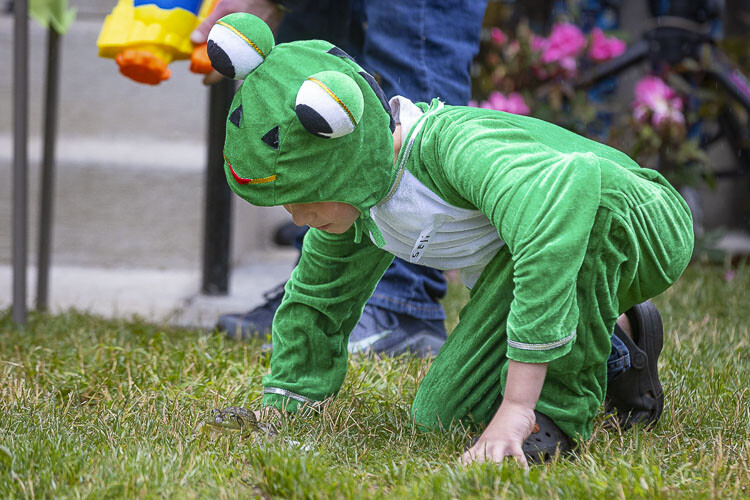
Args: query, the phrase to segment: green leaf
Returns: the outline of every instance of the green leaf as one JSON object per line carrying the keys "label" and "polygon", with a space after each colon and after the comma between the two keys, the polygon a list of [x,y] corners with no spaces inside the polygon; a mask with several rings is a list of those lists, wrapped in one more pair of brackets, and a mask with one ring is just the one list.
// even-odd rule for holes
{"label": "green leaf", "polygon": [[29,5],[29,15],[41,25],[46,28],[52,28],[59,34],[64,34],[70,26],[75,18],[76,13],[76,9],[68,7],[68,0],[30,0]]}

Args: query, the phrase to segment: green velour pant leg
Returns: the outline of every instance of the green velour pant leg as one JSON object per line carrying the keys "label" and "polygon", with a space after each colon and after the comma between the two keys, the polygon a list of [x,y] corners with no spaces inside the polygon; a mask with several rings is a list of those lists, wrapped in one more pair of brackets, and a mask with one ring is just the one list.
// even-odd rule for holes
{"label": "green velour pant leg", "polygon": [[578,274],[576,292],[579,315],[574,346],[568,354],[549,363],[544,386],[536,410],[548,415],[569,437],[580,440],[588,439],[593,429],[593,421],[603,401],[606,391],[607,375],[606,362],[611,351],[611,337],[619,312],[619,302],[617,292],[624,269],[629,265],[625,242],[627,237],[609,210],[599,208],[593,225],[592,233],[581,268]]}
{"label": "green velour pant leg", "polygon": [[[692,256],[694,245],[694,241],[692,216],[686,204],[672,187],[650,182],[649,200],[644,200],[628,212],[625,223],[630,227],[633,252],[631,259],[637,263],[630,276],[621,283],[620,304],[622,312],[637,304],[654,297],[668,289],[679,277],[687,266]],[[630,204],[634,205],[631,195]]]}
{"label": "green velour pant leg", "polygon": [[[487,267],[471,292],[469,301],[460,314],[460,321],[437,356],[419,388],[413,406],[415,422],[422,428],[443,428],[455,420],[474,426],[487,425],[500,405],[508,368],[506,323],[513,296],[513,264],[507,248],[503,248]],[[548,374],[536,409],[549,416],[571,438],[585,439],[590,436],[594,418],[603,400],[606,389],[606,362],[611,349],[611,333],[618,314],[617,291],[623,262],[627,260],[622,250],[622,236],[609,232],[613,221],[608,210],[599,210],[594,227],[609,237],[591,241],[578,277],[577,298],[580,313],[575,342],[570,352],[548,364]]]}
{"label": "green velour pant leg", "polygon": [[487,266],[470,293],[470,299],[460,313],[459,322],[439,352],[418,389],[412,409],[415,422],[421,430],[446,428],[453,422],[459,420],[468,425],[480,425],[488,423],[499,406],[502,386],[501,377],[503,369],[507,364],[507,344],[506,323],[513,296],[513,268],[510,254],[504,246]]}
{"label": "green velour pant leg", "polygon": [[[681,199],[669,186],[650,186],[646,194],[640,193],[644,186],[635,185],[639,190],[638,197],[631,193],[599,208],[594,221],[588,246],[577,279],[576,297],[579,314],[575,342],[569,353],[550,362],[537,409],[548,416],[571,438],[586,439],[591,435],[594,420],[606,392],[606,361],[611,351],[611,335],[618,315],[625,310],[662,292],[677,279],[689,261],[693,241],[690,215]],[[513,263],[507,248],[502,248],[486,268],[471,292],[469,301],[461,312],[459,324],[451,334],[419,387],[413,406],[415,422],[421,427],[434,428],[446,427],[455,421],[478,425],[488,424],[500,403],[507,375],[507,339],[506,324],[513,296]]]}

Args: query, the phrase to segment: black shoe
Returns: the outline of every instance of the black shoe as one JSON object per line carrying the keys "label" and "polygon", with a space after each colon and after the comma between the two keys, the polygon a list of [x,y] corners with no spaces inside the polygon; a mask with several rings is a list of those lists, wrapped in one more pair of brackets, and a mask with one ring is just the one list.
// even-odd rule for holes
{"label": "black shoe", "polygon": [[557,455],[569,454],[574,449],[574,443],[548,416],[535,410],[536,424],[532,433],[524,442],[522,448],[529,462],[538,464],[550,462]]}
{"label": "black shoe", "polygon": [[366,304],[362,315],[352,332],[349,339],[348,349],[350,353],[360,353],[375,352],[391,356],[395,356],[408,352],[417,357],[435,356],[448,337],[443,320],[424,320]]}
{"label": "black shoe", "polygon": [[[536,423],[531,435],[523,442],[522,449],[529,463],[534,464],[549,463],[557,454],[562,455],[571,453],[574,447],[574,443],[548,416],[535,410]],[[466,451],[478,442],[479,437],[475,437],[468,442],[465,447]]]}
{"label": "black shoe", "polygon": [[274,243],[280,246],[286,246],[293,247],[296,239],[301,231],[305,230],[292,222],[288,222],[278,226],[275,231],[273,239]]}
{"label": "black shoe", "polygon": [[264,294],[265,303],[248,312],[243,314],[239,313],[228,314],[220,316],[216,326],[217,330],[225,332],[228,338],[239,340],[246,340],[253,337],[263,337],[270,334],[273,320],[275,313],[282,301],[284,294],[284,282],[273,289]]}
{"label": "black shoe", "polygon": [[646,301],[633,307],[625,313],[630,321],[633,334],[633,340],[617,325],[614,334],[623,341],[630,353],[631,367],[609,383],[605,403],[605,411],[609,414],[613,414],[622,429],[626,429],[637,423],[650,427],[656,423],[663,412],[664,400],[663,390],[658,377],[658,358],[663,346],[663,328],[661,316],[652,301]]}

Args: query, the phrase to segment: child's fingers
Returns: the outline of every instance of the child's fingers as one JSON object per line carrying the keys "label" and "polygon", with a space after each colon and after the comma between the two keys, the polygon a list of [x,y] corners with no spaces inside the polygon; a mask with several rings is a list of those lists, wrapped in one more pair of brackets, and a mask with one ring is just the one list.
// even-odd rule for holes
{"label": "child's fingers", "polygon": [[473,463],[482,463],[486,461],[491,461],[496,463],[500,463],[506,458],[511,458],[515,460],[525,469],[529,468],[528,462],[524,453],[520,445],[508,443],[496,444],[488,444],[487,441],[480,440],[471,448],[464,453],[461,458],[461,462],[466,465]]}
{"label": "child's fingers", "polygon": [[511,447],[509,450],[508,456],[514,458],[523,468],[527,470],[529,469],[529,465],[526,457],[521,446],[516,445]]}
{"label": "child's fingers", "polygon": [[224,2],[220,2],[216,7],[194,30],[191,34],[190,37],[191,42],[196,45],[206,43],[209,32],[218,19],[229,13],[223,6]]}
{"label": "child's fingers", "polygon": [[477,463],[482,463],[488,460],[493,460],[493,449],[497,447],[485,439],[479,439],[472,447],[463,454],[462,461],[464,464]]}
{"label": "child's fingers", "polygon": [[191,42],[197,45],[206,42],[209,33],[214,24],[221,18],[229,14],[237,12],[252,12],[256,2],[248,0],[219,0],[211,13],[199,24],[191,34],[190,38]]}
{"label": "child's fingers", "polygon": [[477,442],[477,443],[463,454],[461,458],[461,462],[466,465],[476,462],[476,463],[480,463],[484,462],[484,458],[485,454],[483,453],[485,446],[482,446],[482,451],[480,454],[478,447],[481,442]]}
{"label": "child's fingers", "polygon": [[198,45],[206,42],[210,31],[213,26],[218,20],[226,15],[238,12],[246,12],[257,16],[267,23],[274,32],[283,18],[283,13],[277,4],[269,0],[220,0],[214,9],[195,29],[190,36],[191,43]]}
{"label": "child's fingers", "polygon": [[225,77],[213,69],[210,73],[206,74],[203,80],[203,85],[212,85],[224,80]]}

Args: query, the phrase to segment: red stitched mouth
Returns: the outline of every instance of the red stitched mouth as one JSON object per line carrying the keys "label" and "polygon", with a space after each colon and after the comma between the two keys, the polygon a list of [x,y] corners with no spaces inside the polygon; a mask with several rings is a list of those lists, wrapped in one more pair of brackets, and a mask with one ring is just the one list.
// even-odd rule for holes
{"label": "red stitched mouth", "polygon": [[230,168],[230,170],[235,180],[238,184],[244,185],[249,183],[254,179],[250,178],[243,178],[239,176],[238,175],[234,170],[231,164],[228,160],[225,155],[223,155],[225,160],[227,164]]}

